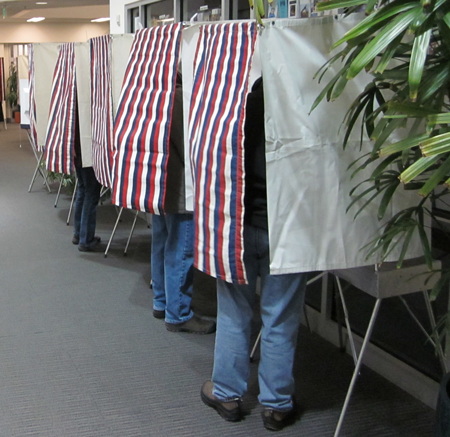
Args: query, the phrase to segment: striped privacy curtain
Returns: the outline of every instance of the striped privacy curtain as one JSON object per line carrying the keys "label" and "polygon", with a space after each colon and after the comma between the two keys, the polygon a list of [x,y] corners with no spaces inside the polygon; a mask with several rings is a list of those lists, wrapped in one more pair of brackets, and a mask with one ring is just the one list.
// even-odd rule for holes
{"label": "striped privacy curtain", "polygon": [[36,112],[35,89],[35,76],[34,53],[34,46],[31,44],[29,47],[29,108],[30,130],[30,138],[31,144],[34,149],[38,151],[40,150],[38,143],[36,120]]}
{"label": "striped privacy curtain", "polygon": [[181,23],[139,30],[136,34],[131,49],[114,125],[114,142],[116,149],[114,156],[113,203],[124,207],[157,214],[161,214],[163,209],[171,118],[182,29]]}
{"label": "striped privacy curtain", "polygon": [[5,81],[5,75],[4,58],[2,57],[0,57],[0,103],[4,101],[5,99],[6,90]]}
{"label": "striped privacy curtain", "polygon": [[73,156],[75,135],[76,99],[75,61],[74,48],[74,43],[66,43],[61,45],[53,77],[49,116],[45,145],[45,160],[47,170],[58,173],[70,174],[73,169]]}
{"label": "striped privacy curtain", "polygon": [[229,282],[246,283],[246,276],[243,261],[244,176],[244,152],[243,148],[245,108],[248,80],[256,38],[256,23],[227,23],[201,26],[194,67],[194,79],[189,122],[189,135],[191,150],[191,161],[194,185],[195,251],[195,264],[198,269],[210,275]]}
{"label": "striped privacy curtain", "polygon": [[92,144],[92,158],[93,168],[97,179],[104,187],[112,188],[111,178],[113,161],[113,112],[112,89],[112,35],[106,35],[90,39],[90,50],[91,66],[90,70],[91,80],[91,122]]}

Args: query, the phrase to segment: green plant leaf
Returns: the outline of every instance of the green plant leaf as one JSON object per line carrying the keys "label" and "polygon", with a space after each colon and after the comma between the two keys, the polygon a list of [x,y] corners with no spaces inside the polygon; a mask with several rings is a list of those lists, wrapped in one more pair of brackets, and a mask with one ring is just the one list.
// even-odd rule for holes
{"label": "green plant leaf", "polygon": [[420,146],[423,156],[433,156],[439,154],[445,153],[450,151],[450,131],[440,135],[437,135],[422,141]]}
{"label": "green plant leaf", "polygon": [[399,152],[410,149],[413,147],[417,146],[425,139],[429,138],[429,134],[421,134],[415,136],[406,138],[402,140],[383,147],[380,149],[379,153],[380,157],[385,156],[391,155],[391,154]]}
{"label": "green plant leaf", "polygon": [[416,100],[421,79],[423,74],[424,66],[430,41],[431,33],[431,29],[420,35],[415,37],[411,57],[409,69],[409,79],[408,77],[410,88],[410,98],[412,101]]}
{"label": "green plant leaf", "polygon": [[450,112],[446,112],[448,113],[433,114],[429,114],[427,117],[429,123],[434,125],[437,124],[450,124]]}
{"label": "green plant leaf", "polygon": [[398,49],[398,47],[402,39],[402,35],[401,35],[396,38],[388,45],[374,71],[374,73],[383,73],[389,64],[396,53]]}
{"label": "green plant leaf", "polygon": [[310,110],[310,114],[312,112],[323,99],[326,95],[327,96],[341,76],[344,71],[349,67],[345,66],[330,80],[330,81],[324,88],[314,102]]}
{"label": "green plant leaf", "polygon": [[395,119],[393,120],[389,120],[389,121],[385,128],[380,134],[378,138],[376,140],[373,149],[372,153],[378,153],[383,144],[384,144],[394,131],[398,130],[401,126],[403,122],[403,120],[399,119]]}
{"label": "green plant leaf", "polygon": [[400,254],[397,261],[397,268],[401,268],[408,249],[413,235],[416,228],[416,226],[414,226],[407,230],[406,233]]}
{"label": "green plant leaf", "polygon": [[426,196],[432,192],[439,184],[443,183],[444,179],[449,176],[450,168],[450,156],[440,166],[427,181],[424,185],[419,191],[418,194],[422,196]]}
{"label": "green plant leaf", "polygon": [[424,226],[423,208],[418,208],[417,214],[418,218],[418,227],[419,235],[422,245],[422,247],[426,263],[429,270],[432,270],[432,258],[430,244]]}
{"label": "green plant leaf", "polygon": [[340,8],[348,8],[354,6],[358,6],[366,4],[367,0],[329,0],[331,1],[319,2],[317,5],[317,11],[323,11],[331,9]]}
{"label": "green plant leaf", "polygon": [[356,77],[367,64],[387,47],[391,41],[406,31],[407,28],[414,19],[421,13],[421,9],[416,7],[398,16],[383,29],[378,34],[374,39],[372,39],[356,58],[352,63],[348,72],[347,77],[350,79]]}
{"label": "green plant leaf", "polygon": [[450,12],[446,14],[443,18],[443,20],[448,27],[450,28]]}
{"label": "green plant leaf", "polygon": [[438,161],[440,157],[439,155],[429,157],[423,157],[414,162],[414,163],[403,172],[401,173],[400,177],[401,183],[405,183],[409,182],[421,174]]}
{"label": "green plant leaf", "polygon": [[386,158],[375,168],[371,175],[371,179],[375,179],[379,177],[387,167],[393,163],[399,156],[399,154],[393,154]]}
{"label": "green plant leaf", "polygon": [[380,221],[384,217],[386,210],[392,199],[392,197],[397,188],[400,184],[400,182],[398,178],[397,177],[387,189],[386,189],[384,194],[381,200],[378,210],[378,218]]}
{"label": "green plant leaf", "polygon": [[[336,48],[343,43],[369,32],[370,35],[379,28],[377,25],[390,18],[398,14],[404,13],[412,8],[417,7],[417,2],[408,2],[404,4],[393,3],[382,8],[375,13],[371,14],[355,26],[340,39],[335,43],[333,44],[332,49]],[[339,8],[343,6],[335,6]],[[330,4],[327,2],[323,4]]]}

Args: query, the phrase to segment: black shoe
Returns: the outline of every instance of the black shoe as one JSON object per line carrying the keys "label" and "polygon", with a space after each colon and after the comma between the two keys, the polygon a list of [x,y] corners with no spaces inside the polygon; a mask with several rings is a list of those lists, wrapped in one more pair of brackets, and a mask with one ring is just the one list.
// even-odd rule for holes
{"label": "black shoe", "polygon": [[159,319],[164,319],[165,317],[165,310],[159,310],[153,309],[153,317]]}
{"label": "black shoe", "polygon": [[182,332],[198,334],[209,334],[215,332],[216,328],[216,324],[214,321],[206,320],[194,315],[192,318],[185,322],[176,324],[167,322],[165,323],[167,331],[176,332]]}
{"label": "black shoe", "polygon": [[294,423],[296,419],[297,413],[297,408],[294,398],[293,401],[293,406],[290,410],[286,411],[280,411],[272,408],[266,407],[261,414],[263,422],[264,427],[268,430],[273,431],[280,431],[285,427]]}
{"label": "black shoe", "polygon": [[[72,243],[75,245],[78,245],[79,243],[79,236],[75,236],[75,234],[72,239]],[[99,243],[101,242],[101,237],[97,236],[94,236],[94,240],[96,240],[98,244]]]}
{"label": "black shoe", "polygon": [[79,244],[78,246],[78,250],[82,252],[103,252],[105,251],[105,247],[97,242],[97,243],[90,246],[86,246]]}
{"label": "black shoe", "polygon": [[201,398],[204,403],[208,406],[214,408],[218,412],[221,417],[227,421],[234,422],[240,421],[242,419],[241,404],[241,400],[238,398],[227,401],[222,401],[214,396],[213,391],[214,386],[212,381],[206,381],[203,385],[201,391]]}

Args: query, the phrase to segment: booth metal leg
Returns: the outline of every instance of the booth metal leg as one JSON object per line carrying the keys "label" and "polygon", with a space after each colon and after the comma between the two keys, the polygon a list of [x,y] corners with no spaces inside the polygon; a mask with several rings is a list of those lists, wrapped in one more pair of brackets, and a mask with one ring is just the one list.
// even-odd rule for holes
{"label": "booth metal leg", "polygon": [[117,227],[120,220],[121,215],[123,211],[123,207],[120,207],[119,213],[111,235],[109,241],[105,250],[104,257],[107,257],[107,254],[108,252],[113,238]]}
{"label": "booth metal leg", "polygon": [[[377,298],[372,313],[371,318],[363,342],[357,361],[355,367],[353,374],[339,419],[335,432],[334,437],[338,437],[342,426],[345,415],[354,387],[357,378],[360,370],[364,353],[369,342],[370,338],[376,319],[381,302],[381,298]],[[352,336],[351,332],[349,332],[349,336]]]}
{"label": "booth metal leg", "polygon": [[352,354],[355,365],[356,365],[358,359],[354,343],[353,337],[351,334],[351,329],[349,320],[348,311],[346,306],[345,299],[343,294],[342,287],[340,281],[340,280],[336,275],[336,280],[338,287],[339,292],[341,299],[342,307],[344,312],[344,316],[346,327],[347,327],[348,337],[350,344]]}
{"label": "booth metal leg", "polygon": [[128,239],[126,245],[125,249],[124,250],[124,256],[126,256],[128,247],[132,237],[135,227],[139,212],[140,211],[136,211],[136,213],[133,222]]}
{"label": "booth metal leg", "polygon": [[59,198],[61,190],[63,183],[63,178],[61,178],[55,201],[54,207],[55,207],[56,209]]}
{"label": "booth metal leg", "polygon": [[71,215],[72,211],[76,196],[77,190],[78,180],[77,178],[75,184],[74,188],[74,192],[73,193],[71,202],[68,214],[68,216],[66,224],[69,225]]}
{"label": "booth metal leg", "polygon": [[29,187],[28,192],[31,192],[32,187],[37,177],[38,173],[42,176],[44,180],[44,184],[45,184],[50,194],[51,190],[47,180],[47,176],[43,170],[41,169],[41,165],[43,158],[43,153],[42,151],[40,156],[36,155],[38,154],[34,150],[37,161],[37,165],[35,170]]}

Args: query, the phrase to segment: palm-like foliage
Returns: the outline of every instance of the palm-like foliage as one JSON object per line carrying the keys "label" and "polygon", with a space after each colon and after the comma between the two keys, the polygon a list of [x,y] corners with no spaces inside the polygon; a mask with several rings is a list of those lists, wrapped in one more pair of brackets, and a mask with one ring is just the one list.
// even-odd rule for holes
{"label": "palm-like foliage", "polygon": [[[372,151],[362,159],[354,163],[355,173],[375,162],[376,167],[367,181],[368,187],[354,201],[367,198],[366,204],[381,195],[378,216],[382,219],[395,191],[402,188],[416,190],[418,194],[417,206],[401,212],[388,221],[380,238],[373,242],[373,250],[380,250],[384,258],[396,244],[403,244],[399,262],[400,266],[407,247],[415,230],[419,232],[426,259],[431,270],[430,246],[424,227],[424,214],[432,214],[426,201],[448,193],[448,187],[436,193],[435,188],[450,186],[450,115],[449,111],[450,81],[450,0],[332,0],[318,5],[319,10],[344,8],[348,14],[364,5],[367,17],[334,44],[333,49],[341,48],[318,73],[319,80],[323,78],[330,65],[341,63],[340,70],[328,83],[315,101],[313,108],[323,100],[335,100],[343,91],[348,81],[363,71],[371,72],[372,79],[348,110],[344,120],[346,131],[343,147],[362,116],[363,128],[373,143]],[[402,129],[404,139],[393,143],[391,134]]]}

